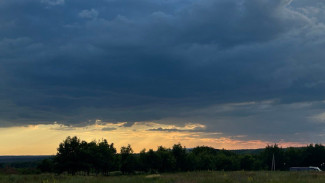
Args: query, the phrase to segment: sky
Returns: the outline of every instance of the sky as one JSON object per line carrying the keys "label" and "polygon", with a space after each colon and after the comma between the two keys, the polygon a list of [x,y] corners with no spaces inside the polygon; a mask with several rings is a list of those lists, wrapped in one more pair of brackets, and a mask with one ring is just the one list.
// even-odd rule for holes
{"label": "sky", "polygon": [[59,143],[67,137],[76,135],[82,139],[89,141],[104,138],[114,143],[117,148],[130,144],[137,153],[142,149],[156,148],[160,145],[169,147],[177,143],[190,147],[205,145],[217,148],[236,149],[261,148],[269,144],[277,143],[285,147],[325,142],[325,2],[320,0],[55,0],[0,0],[0,155],[10,155],[55,154]]}

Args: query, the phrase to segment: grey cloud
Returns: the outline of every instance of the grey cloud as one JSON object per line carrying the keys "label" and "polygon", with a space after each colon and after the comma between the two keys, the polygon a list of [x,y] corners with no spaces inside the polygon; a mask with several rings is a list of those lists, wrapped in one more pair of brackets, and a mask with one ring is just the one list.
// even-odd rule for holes
{"label": "grey cloud", "polygon": [[42,3],[46,3],[53,6],[57,5],[61,5],[65,3],[65,0],[41,0]]}
{"label": "grey cloud", "polygon": [[106,127],[101,129],[103,130],[101,131],[113,131],[117,129],[118,128]]}
{"label": "grey cloud", "polygon": [[75,128],[71,126],[60,125],[59,127],[52,127],[51,130],[66,131],[70,131],[75,130]]}
{"label": "grey cloud", "polygon": [[89,9],[91,10],[82,10],[78,15],[82,18],[97,18],[98,14],[98,11],[94,9]]}
{"label": "grey cloud", "polygon": [[195,127],[197,128],[191,129],[185,129],[169,128],[160,128],[162,127],[158,128],[148,129],[147,131],[165,132],[204,132],[205,130],[205,128]]}
{"label": "grey cloud", "polygon": [[224,135],[229,136],[244,135],[246,139],[257,139],[278,142],[282,139],[285,139],[289,141],[298,141],[306,143],[315,141],[321,143],[322,139],[317,138],[317,134],[323,134],[324,132],[323,124],[318,121],[317,117],[323,112],[324,102],[305,102],[285,104],[281,103],[278,101],[265,101],[263,102],[256,102],[233,104],[225,104],[189,112],[182,115],[181,119],[187,118],[193,122],[206,124],[208,129],[204,132],[222,132]]}
{"label": "grey cloud", "polygon": [[[130,126],[139,121],[157,121],[163,123],[174,123],[181,126],[191,121],[205,124],[210,131],[216,131],[231,135],[242,134],[252,138],[263,138],[270,139],[275,130],[286,138],[292,134],[307,132],[321,134],[322,124],[313,124],[305,117],[321,112],[323,106],[318,102],[324,99],[324,56],[325,31],[322,1],[254,0],[189,0],[166,1],[154,0],[125,1],[105,0],[92,1],[84,0],[50,1],[29,0],[0,1],[0,102],[0,126],[7,126],[58,122],[63,124],[77,126],[92,123],[97,119],[114,122],[127,122],[125,126]],[[234,110],[223,110],[231,103],[241,103],[254,100],[256,105],[236,106]],[[313,106],[302,109],[290,109],[290,104],[313,102]],[[261,110],[260,101],[276,100],[267,110]],[[286,125],[293,128],[281,128]],[[217,112],[211,109],[222,110]]]}

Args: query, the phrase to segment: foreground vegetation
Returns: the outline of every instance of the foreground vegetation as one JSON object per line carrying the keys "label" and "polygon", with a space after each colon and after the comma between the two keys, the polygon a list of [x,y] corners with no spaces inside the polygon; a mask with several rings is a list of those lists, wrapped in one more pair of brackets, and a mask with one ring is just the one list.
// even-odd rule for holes
{"label": "foreground vegetation", "polygon": [[201,146],[189,149],[184,147],[180,144],[176,144],[171,148],[167,148],[160,146],[155,150],[144,150],[139,153],[134,153],[130,145],[121,148],[119,154],[113,144],[109,144],[106,140],[88,142],[83,141],[76,137],[68,137],[59,145],[57,154],[54,156],[49,156],[45,159],[33,162],[9,162],[0,163],[0,174],[4,174],[8,175],[15,174],[31,174],[52,173],[58,175],[80,175],[97,176],[101,175],[108,176],[112,175],[112,172],[117,172],[128,175],[162,173],[188,172],[209,171],[266,171],[271,169],[272,160],[275,156],[276,171],[288,171],[290,167],[302,167],[315,166],[325,170],[325,148],[322,144],[308,145],[307,147],[293,148],[282,148],[277,145],[268,146],[258,151],[230,151],[222,149],[220,150],[205,146]]}
{"label": "foreground vegetation", "polygon": [[299,166],[314,166],[325,169],[325,147],[320,144],[311,145],[301,148],[288,148],[284,149],[276,145],[268,146],[258,153],[239,154],[228,150],[220,150],[209,147],[203,146],[196,147],[192,149],[188,149],[176,143],[172,148],[167,148],[159,146],[156,151],[149,149],[148,151],[144,150],[137,154],[134,153],[130,145],[121,148],[119,154],[113,144],[110,144],[104,139],[98,142],[96,141],[89,142],[83,141],[76,137],[69,137],[59,145],[57,155],[51,159],[45,159],[38,167],[41,172],[55,173],[59,174],[66,173],[73,175],[78,174],[89,175],[93,174],[100,175],[110,175],[110,172],[119,171],[125,174],[133,174],[136,172],[153,173],[179,172],[212,170],[219,171],[235,171],[244,170],[248,171],[257,170],[270,170],[273,157],[275,157],[276,170],[287,171],[290,167]]}
{"label": "foreground vegetation", "polygon": [[174,173],[155,175],[134,175],[112,176],[73,176],[48,174],[32,175],[0,175],[0,182],[3,183],[150,183],[219,183],[238,183],[258,183],[262,182],[271,183],[318,183],[325,182],[325,174],[321,172],[294,172],[296,173],[288,172],[279,172],[255,171],[257,172],[247,171],[226,172],[220,171],[205,171],[203,172],[196,172]]}

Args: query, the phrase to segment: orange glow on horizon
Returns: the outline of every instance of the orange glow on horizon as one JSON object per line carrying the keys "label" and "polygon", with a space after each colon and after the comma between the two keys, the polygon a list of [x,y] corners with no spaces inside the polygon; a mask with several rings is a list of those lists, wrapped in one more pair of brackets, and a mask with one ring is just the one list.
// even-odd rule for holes
{"label": "orange glow on horizon", "polygon": [[[98,140],[103,138],[108,140],[109,143],[113,143],[119,152],[120,147],[130,144],[134,151],[135,152],[140,152],[143,148],[156,150],[159,145],[169,148],[175,144],[180,143],[187,148],[191,148],[204,145],[220,149],[250,149],[263,148],[268,144],[273,144],[275,143],[258,140],[253,140],[247,141],[238,137],[236,138],[226,137],[221,133],[209,133],[214,137],[206,137],[207,133],[204,132],[190,131],[199,128],[205,128],[205,126],[200,124],[189,124],[181,128],[171,125],[163,125],[155,123],[136,123],[131,127],[123,127],[123,123],[117,123],[119,124],[95,122],[97,124],[83,127],[70,127],[57,124],[45,125],[32,125],[21,127],[0,128],[0,138],[5,140],[0,141],[0,155],[52,155],[56,154],[56,149],[61,142],[68,136],[76,136],[83,140],[87,141]],[[295,146],[304,146],[305,144],[294,142],[282,142],[278,145],[284,147]],[[148,129],[173,129],[173,131],[151,131]]]}

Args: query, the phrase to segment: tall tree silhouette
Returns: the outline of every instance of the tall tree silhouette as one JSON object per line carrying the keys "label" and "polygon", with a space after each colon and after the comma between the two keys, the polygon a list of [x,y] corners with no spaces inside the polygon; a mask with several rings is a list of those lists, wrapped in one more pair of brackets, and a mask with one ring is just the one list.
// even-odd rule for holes
{"label": "tall tree silhouette", "polygon": [[125,147],[121,147],[120,154],[120,168],[123,174],[129,174],[134,172],[136,168],[137,164],[136,159],[133,154],[133,150],[129,143],[129,145]]}
{"label": "tall tree silhouette", "polygon": [[57,154],[55,158],[56,165],[56,169],[58,173],[62,173],[62,172],[66,171],[70,174],[74,175],[77,171],[79,171],[82,166],[81,154],[81,150],[80,145],[81,144],[80,139],[75,136],[71,138],[69,135],[60,145],[59,145]]}
{"label": "tall tree silhouette", "polygon": [[186,149],[187,148],[183,147],[180,143],[178,144],[173,145],[172,149],[172,153],[175,158],[176,162],[175,167],[177,171],[186,170],[188,165],[187,166],[186,159]]}

